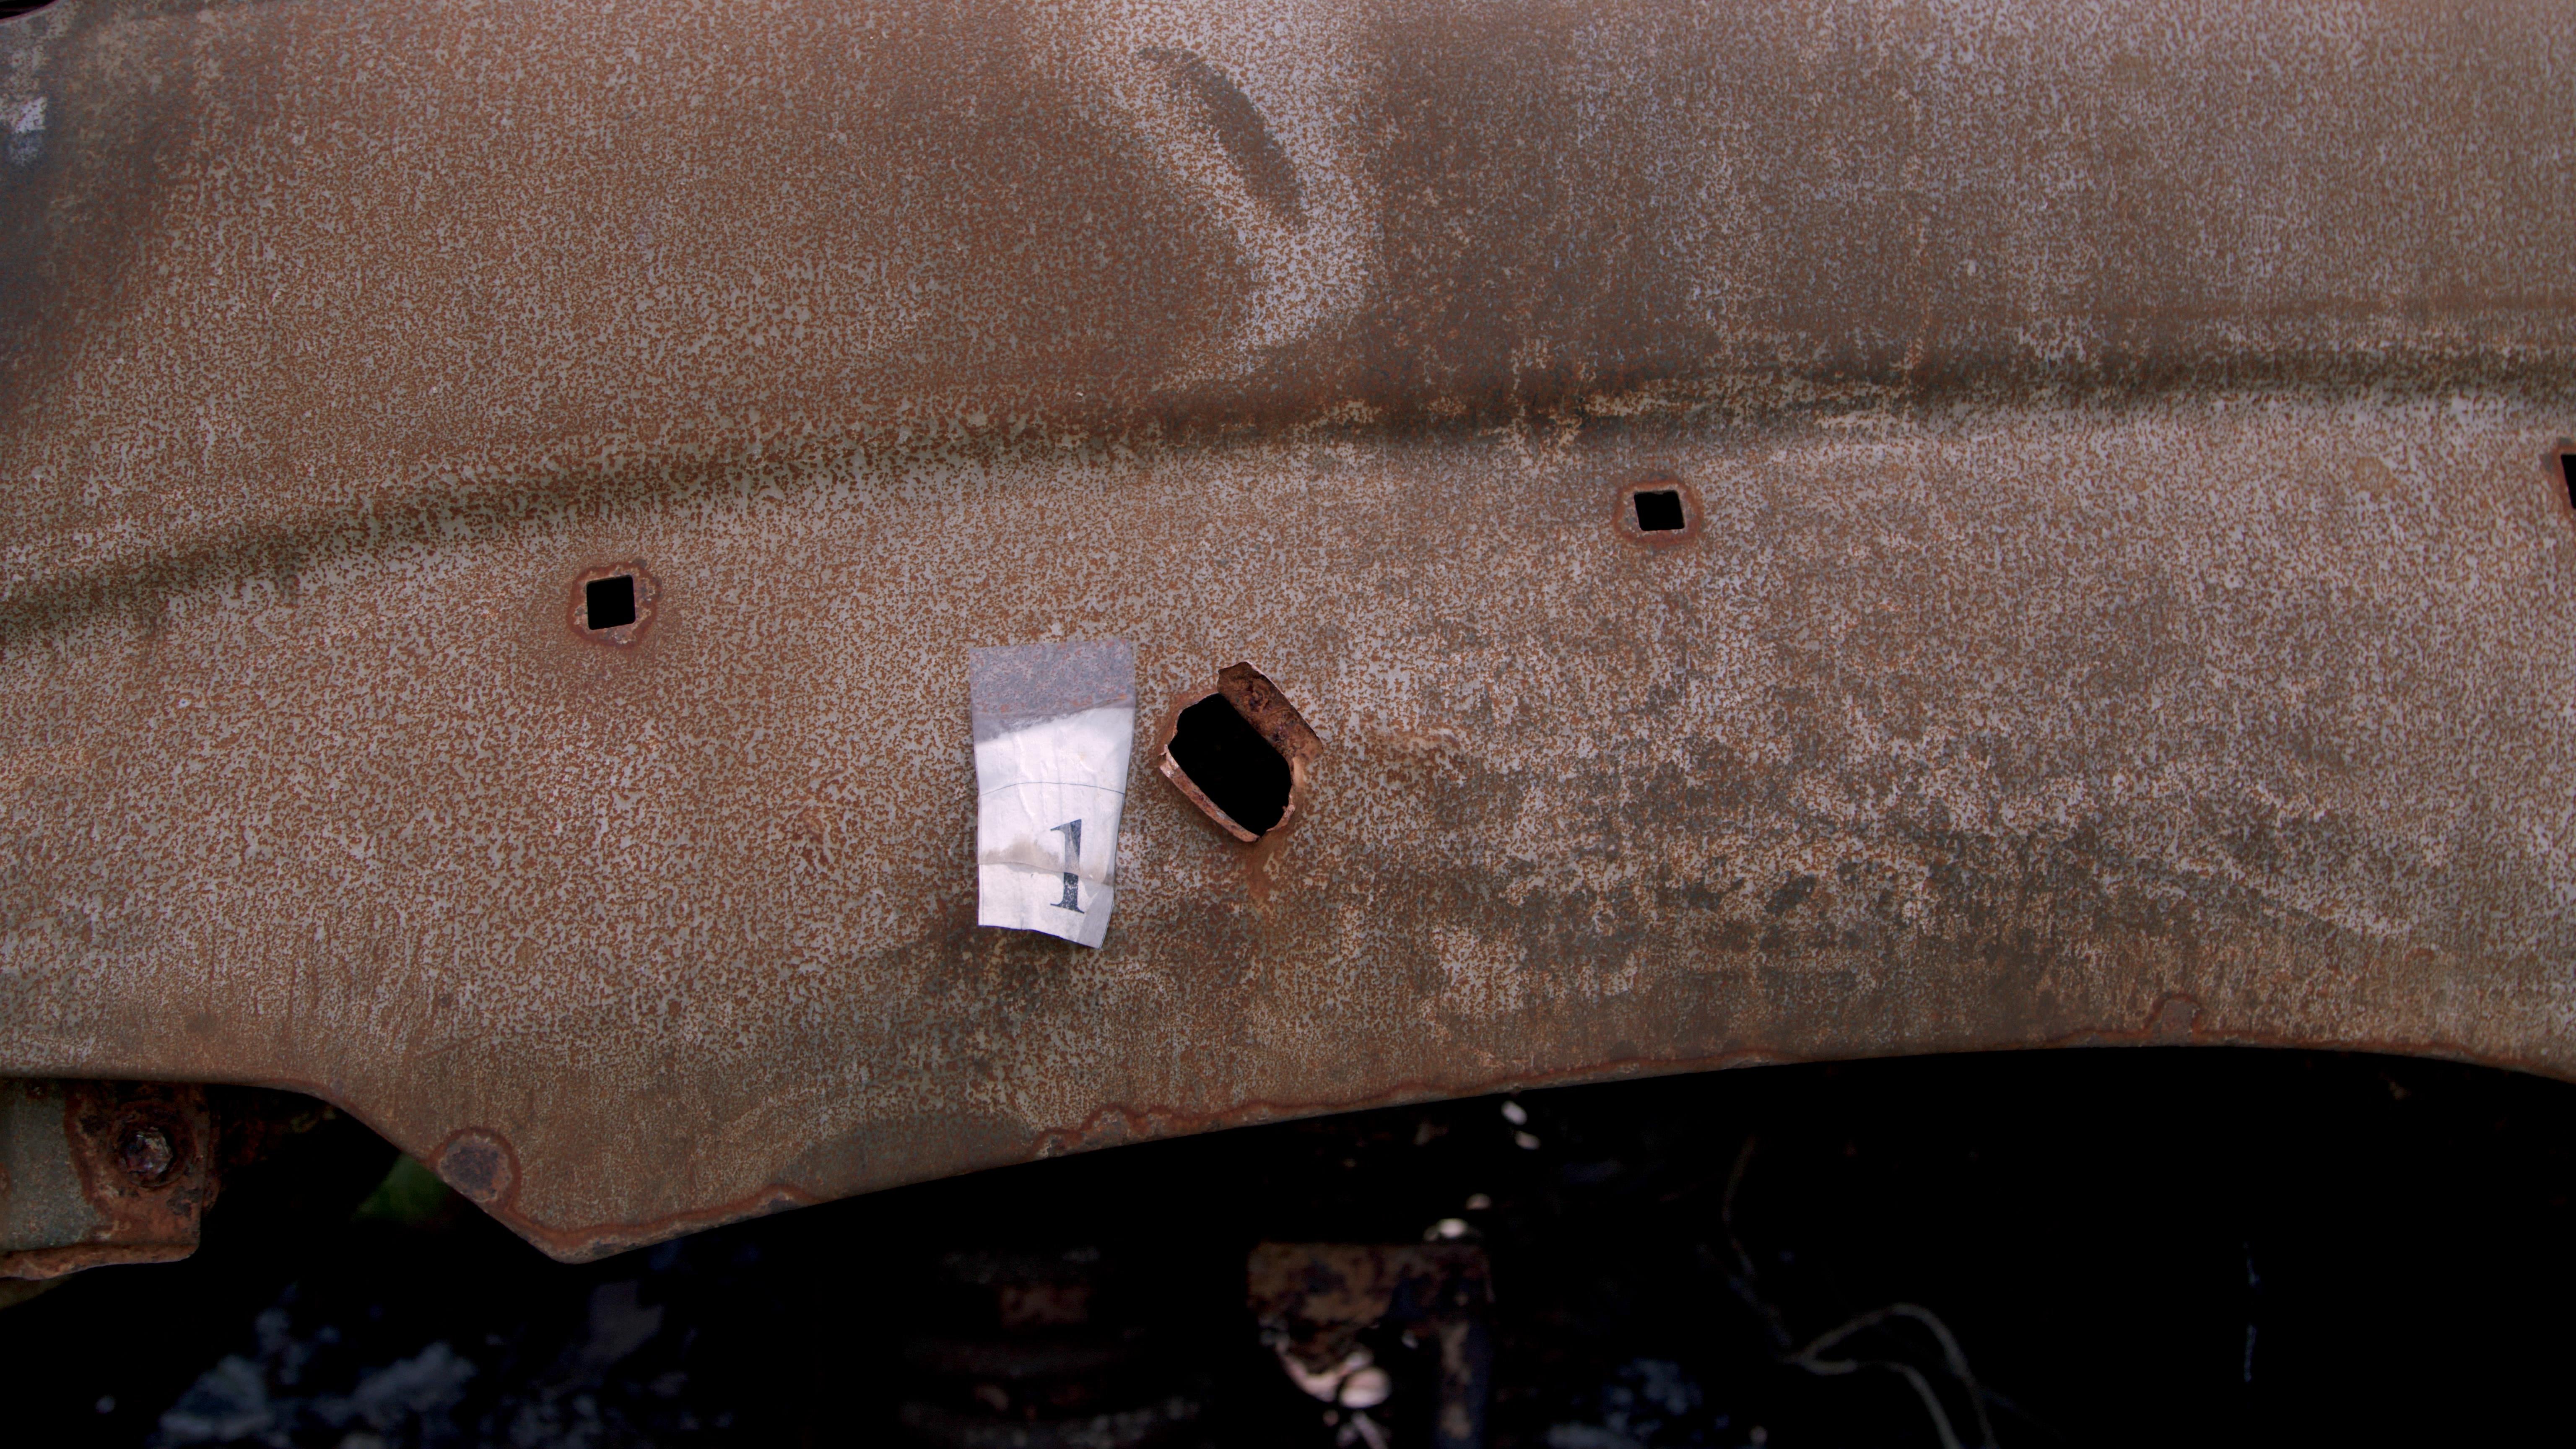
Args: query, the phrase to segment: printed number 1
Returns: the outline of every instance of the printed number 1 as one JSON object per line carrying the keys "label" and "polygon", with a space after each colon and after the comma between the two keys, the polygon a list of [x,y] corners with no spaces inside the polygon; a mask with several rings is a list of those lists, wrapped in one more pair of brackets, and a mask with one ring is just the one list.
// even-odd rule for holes
{"label": "printed number 1", "polygon": [[1062,899],[1054,904],[1058,908],[1082,913],[1078,895],[1079,877],[1077,871],[1080,856],[1082,823],[1079,819],[1053,828],[1053,832],[1065,835],[1064,862],[1066,869],[1062,875],[1064,894]]}

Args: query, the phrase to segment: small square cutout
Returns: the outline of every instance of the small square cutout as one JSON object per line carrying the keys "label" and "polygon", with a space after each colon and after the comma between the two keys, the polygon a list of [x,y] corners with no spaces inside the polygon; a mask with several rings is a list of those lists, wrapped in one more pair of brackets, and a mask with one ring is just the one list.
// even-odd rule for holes
{"label": "small square cutout", "polygon": [[1679,532],[1686,527],[1685,512],[1679,492],[1675,490],[1638,491],[1633,497],[1637,526],[1644,532]]}
{"label": "small square cutout", "polygon": [[637,617],[634,581],[632,576],[620,576],[589,581],[585,591],[585,624],[593,631],[617,628],[634,623]]}

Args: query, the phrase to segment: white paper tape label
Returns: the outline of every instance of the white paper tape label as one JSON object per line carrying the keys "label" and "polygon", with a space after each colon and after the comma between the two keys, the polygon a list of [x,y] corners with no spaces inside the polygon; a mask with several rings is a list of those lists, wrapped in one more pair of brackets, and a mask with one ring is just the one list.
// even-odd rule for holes
{"label": "white paper tape label", "polygon": [[1095,948],[1102,943],[1115,900],[1116,850],[1132,752],[1134,723],[1132,647],[1114,640],[1107,644],[1038,645],[974,651],[970,664],[979,801],[977,843],[980,925],[1040,931]]}

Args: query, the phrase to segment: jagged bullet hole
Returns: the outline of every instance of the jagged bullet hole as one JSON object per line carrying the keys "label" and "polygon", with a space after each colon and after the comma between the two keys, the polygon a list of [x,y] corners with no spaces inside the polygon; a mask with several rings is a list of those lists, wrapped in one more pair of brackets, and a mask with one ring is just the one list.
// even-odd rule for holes
{"label": "jagged bullet hole", "polygon": [[1210,802],[1245,829],[1259,835],[1276,828],[1288,809],[1293,778],[1288,761],[1244,719],[1221,693],[1202,700],[1181,712],[1168,752],[1175,764]]}
{"label": "jagged bullet hole", "polygon": [[2568,492],[2571,507],[2576,507],[2576,450],[2560,453],[2559,462],[2563,479]]}
{"label": "jagged bullet hole", "polygon": [[637,615],[634,581],[630,574],[588,581],[585,591],[586,626],[595,631],[621,627],[635,622]]}
{"label": "jagged bullet hole", "polygon": [[1632,496],[1637,525],[1642,532],[1678,532],[1686,527],[1685,510],[1678,490],[1641,490]]}
{"label": "jagged bullet hole", "polygon": [[1321,745],[1310,726],[1270,679],[1245,661],[1220,670],[1216,690],[1191,699],[1176,712],[1165,738],[1160,771],[1222,829],[1249,844],[1280,828],[1297,809]]}

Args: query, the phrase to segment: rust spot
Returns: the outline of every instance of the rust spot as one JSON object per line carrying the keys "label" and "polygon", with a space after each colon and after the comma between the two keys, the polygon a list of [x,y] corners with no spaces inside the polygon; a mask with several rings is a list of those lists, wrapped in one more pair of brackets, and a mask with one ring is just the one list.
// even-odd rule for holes
{"label": "rust spot", "polygon": [[1797,873],[1791,875],[1769,896],[1764,907],[1767,914],[1778,916],[1794,909],[1805,901],[1819,883],[1819,877],[1813,874]]}
{"label": "rust spot", "polygon": [[1615,498],[1614,525],[1624,538],[1653,547],[1669,546],[1696,540],[1702,529],[1703,511],[1694,489],[1677,477],[1666,473],[1654,473],[1622,483]]}
{"label": "rust spot", "polygon": [[2157,1045],[2185,1045],[2195,1040],[2197,1020],[2200,1014],[2200,1005],[2194,997],[2185,993],[2168,993],[2157,1002],[2147,1026],[2147,1041]]}
{"label": "rust spot", "polygon": [[506,1141],[497,1134],[473,1127],[454,1133],[438,1151],[434,1165],[439,1176],[467,1198],[488,1209],[507,1202],[519,1184],[514,1152]]}
{"label": "rust spot", "polygon": [[568,618],[573,634],[587,642],[625,648],[638,642],[653,622],[660,587],[638,559],[591,568],[576,578],[569,593]]}
{"label": "rust spot", "polygon": [[1285,827],[1304,797],[1309,770],[1321,743],[1298,711],[1271,680],[1248,663],[1240,661],[1220,671],[1217,687],[1184,696],[1167,718],[1161,733],[1161,772],[1210,819],[1240,841],[1251,843]]}

